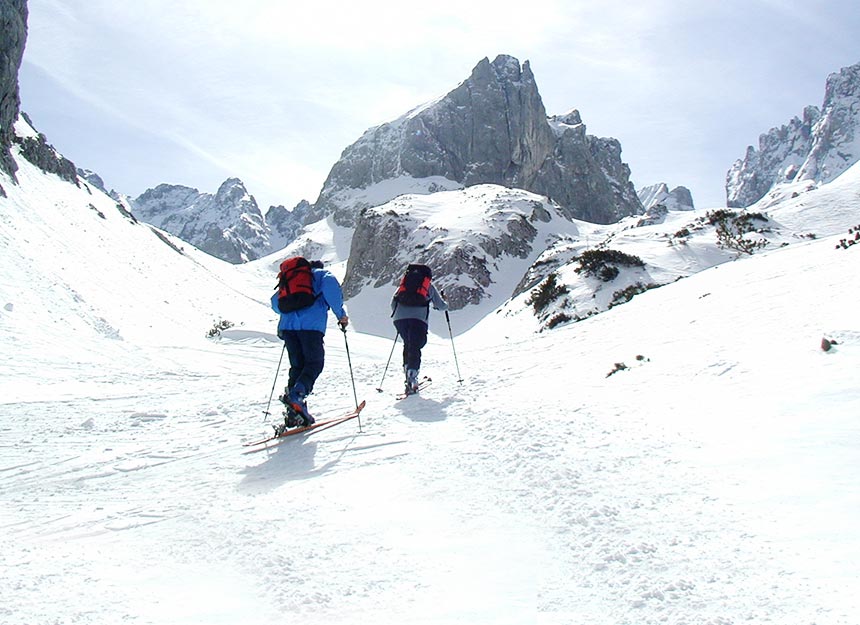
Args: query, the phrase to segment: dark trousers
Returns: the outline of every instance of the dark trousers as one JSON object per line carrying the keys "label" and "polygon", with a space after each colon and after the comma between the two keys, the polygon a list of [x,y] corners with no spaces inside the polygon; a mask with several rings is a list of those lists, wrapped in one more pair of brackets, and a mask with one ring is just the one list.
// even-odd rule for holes
{"label": "dark trousers", "polygon": [[289,374],[288,389],[292,390],[297,384],[302,386],[305,394],[310,394],[313,389],[316,380],[324,369],[324,334],[318,331],[308,330],[281,330],[279,334],[284,341],[288,352],[290,365]]}
{"label": "dark trousers", "polygon": [[397,331],[403,341],[403,363],[407,369],[420,369],[421,361],[421,350],[426,345],[427,341],[428,326],[426,322],[418,319],[407,318],[393,321]]}

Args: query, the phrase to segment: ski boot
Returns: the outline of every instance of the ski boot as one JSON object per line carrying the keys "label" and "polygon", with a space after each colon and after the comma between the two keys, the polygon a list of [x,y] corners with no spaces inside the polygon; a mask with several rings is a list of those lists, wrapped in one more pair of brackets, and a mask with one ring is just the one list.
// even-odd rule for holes
{"label": "ski boot", "polygon": [[297,385],[282,399],[287,407],[287,422],[289,427],[291,415],[297,426],[307,426],[312,425],[315,421],[308,411],[305,399],[305,394]]}
{"label": "ski boot", "polygon": [[304,425],[304,418],[296,413],[296,412],[289,404],[284,411],[284,422],[274,425],[275,435],[277,437],[281,436],[289,429]]}
{"label": "ski boot", "polygon": [[417,369],[406,369],[405,392],[406,396],[419,393],[418,371]]}

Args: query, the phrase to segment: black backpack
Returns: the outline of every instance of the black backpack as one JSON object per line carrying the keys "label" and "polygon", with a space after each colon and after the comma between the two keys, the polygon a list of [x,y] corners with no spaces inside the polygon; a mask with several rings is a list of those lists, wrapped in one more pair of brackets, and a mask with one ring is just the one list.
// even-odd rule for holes
{"label": "black backpack", "polygon": [[283,313],[288,313],[311,306],[316,299],[313,287],[313,276],[310,262],[304,258],[299,256],[283,260],[280,266],[280,271],[278,275],[278,308]]}
{"label": "black backpack", "polygon": [[395,301],[400,305],[409,306],[429,306],[430,300],[429,294],[432,275],[430,268],[425,265],[417,264],[409,264],[407,269],[394,296]]}

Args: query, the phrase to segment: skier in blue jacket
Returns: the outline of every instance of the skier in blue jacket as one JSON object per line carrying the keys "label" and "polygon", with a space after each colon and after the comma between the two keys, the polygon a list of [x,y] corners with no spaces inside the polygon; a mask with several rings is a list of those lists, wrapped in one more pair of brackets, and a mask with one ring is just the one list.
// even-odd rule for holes
{"label": "skier in blue jacket", "polygon": [[350,321],[343,306],[343,296],[340,284],[333,274],[324,269],[321,261],[312,261],[313,288],[316,298],[313,304],[308,307],[287,313],[281,313],[278,307],[278,292],[273,295],[271,301],[273,310],[279,313],[278,335],[284,342],[288,352],[290,365],[288,383],[284,395],[280,397],[287,409],[285,426],[309,425],[315,422],[307,409],[306,398],[313,390],[316,381],[324,367],[324,339],[327,323],[327,313],[330,309],[344,331]]}

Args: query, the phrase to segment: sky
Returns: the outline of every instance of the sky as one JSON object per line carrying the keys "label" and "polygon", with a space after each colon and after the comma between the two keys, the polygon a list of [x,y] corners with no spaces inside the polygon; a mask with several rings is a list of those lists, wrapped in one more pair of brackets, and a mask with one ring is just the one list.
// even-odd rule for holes
{"label": "sky", "polygon": [[589,134],[619,139],[636,188],[660,182],[691,189],[697,208],[725,205],[725,172],[765,132],[802,114],[804,106],[822,104],[826,76],[859,61],[860,14],[854,1],[726,0],[693,2],[646,0],[637,3],[572,0],[533,0],[528,3],[440,0],[411,7],[395,1],[308,3],[250,0],[241,4],[224,0],[143,0],[139,2],[30,0],[29,34],[20,75],[22,108],[51,143],[78,166],[99,172],[108,187],[133,197],[161,183],[184,184],[212,194],[229,176],[242,179],[264,212],[269,205],[293,206],[303,199],[313,202],[342,151],[365,132],[455,88],[482,58],[505,54],[530,62],[548,115],[579,109]]}
{"label": "sky", "polygon": [[[0,351],[0,402],[0,625],[38,624],[235,625],[471,624],[540,625],[791,624],[856,625],[860,606],[860,470],[860,329],[858,323],[860,246],[836,247],[860,213],[860,164],[825,186],[770,209],[787,244],[706,270],[701,257],[717,251],[713,229],[696,232],[686,246],[668,246],[663,235],[706,211],[672,214],[666,224],[630,229],[616,224],[614,244],[660,266],[685,261],[701,270],[588,319],[540,333],[526,293],[455,339],[431,334],[422,354],[422,372],[434,381],[417,396],[399,401],[398,353],[384,377],[392,341],[353,329],[341,337],[330,314],[325,368],[308,403],[318,418],[342,414],[366,399],[361,419],[264,449],[242,446],[270,432],[279,411],[266,401],[286,383],[274,313],[266,306],[273,276],[213,259],[187,245],[179,255],[142,223],[133,223],[109,197],[67,183],[20,158],[16,185],[0,172],[6,194],[0,203]],[[237,323],[217,340],[203,338],[217,312]],[[820,348],[823,336],[837,342],[827,353]]]}

